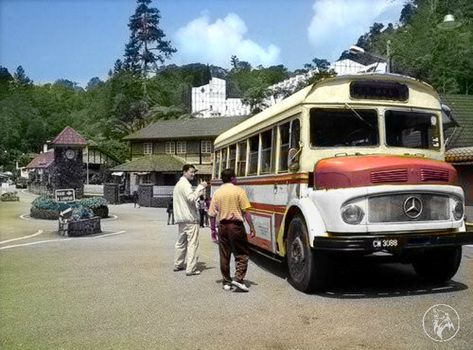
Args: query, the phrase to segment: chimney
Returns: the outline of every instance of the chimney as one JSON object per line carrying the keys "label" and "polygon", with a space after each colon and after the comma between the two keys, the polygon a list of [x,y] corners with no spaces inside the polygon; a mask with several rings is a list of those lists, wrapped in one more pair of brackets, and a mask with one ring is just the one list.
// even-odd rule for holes
{"label": "chimney", "polygon": [[41,153],[46,153],[48,150],[48,144],[52,141],[47,140],[45,144],[43,144],[43,152]]}

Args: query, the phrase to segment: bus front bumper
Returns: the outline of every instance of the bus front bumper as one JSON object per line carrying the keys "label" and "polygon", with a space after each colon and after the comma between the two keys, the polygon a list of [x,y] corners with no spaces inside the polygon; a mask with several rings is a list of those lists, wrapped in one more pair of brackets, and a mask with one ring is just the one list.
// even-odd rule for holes
{"label": "bus front bumper", "polygon": [[365,235],[335,235],[333,234],[329,237],[315,237],[313,241],[313,246],[315,250],[352,252],[366,253],[367,254],[382,251],[393,253],[399,253],[410,250],[425,249],[440,247],[449,247],[473,244],[473,227],[465,232],[443,233],[430,232],[420,234],[408,233]]}

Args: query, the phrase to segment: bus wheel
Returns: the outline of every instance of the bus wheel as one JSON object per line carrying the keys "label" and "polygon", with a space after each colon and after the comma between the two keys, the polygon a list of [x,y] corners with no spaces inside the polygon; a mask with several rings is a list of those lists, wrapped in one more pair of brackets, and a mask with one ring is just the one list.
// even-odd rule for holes
{"label": "bus wheel", "polygon": [[320,291],[324,288],[326,283],[327,263],[327,256],[323,252],[315,254],[309,245],[307,229],[304,218],[297,216],[290,221],[288,229],[287,246],[287,261],[289,276],[289,282],[297,289],[303,292]]}
{"label": "bus wheel", "polygon": [[459,247],[440,248],[428,250],[418,255],[413,262],[413,266],[417,274],[424,279],[430,282],[439,283],[448,281],[455,275],[460,265],[462,254],[462,249],[460,245]]}

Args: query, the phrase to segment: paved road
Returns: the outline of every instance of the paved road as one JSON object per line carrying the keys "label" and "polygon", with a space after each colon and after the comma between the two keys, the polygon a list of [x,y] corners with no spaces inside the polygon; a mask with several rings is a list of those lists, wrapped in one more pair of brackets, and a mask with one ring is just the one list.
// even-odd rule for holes
{"label": "paved road", "polygon": [[[56,235],[56,222],[19,219],[19,215],[28,211],[31,196],[23,193],[20,203],[0,203],[1,235],[0,242],[0,349],[7,349],[448,349],[470,349],[473,338],[473,248],[465,248],[461,269],[449,284],[432,286],[421,283],[408,265],[374,264],[368,260],[350,265],[338,272],[336,283],[326,294],[306,295],[295,290],[287,283],[285,267],[257,256],[250,261],[248,280],[251,284],[249,294],[222,291],[219,279],[217,248],[210,240],[208,228],[201,231],[200,264],[202,275],[189,277],[172,271],[173,246],[176,235],[176,226],[166,226],[164,209],[134,208],[129,205],[111,206],[111,214],[117,215],[118,219],[102,221],[104,236],[68,239]],[[461,319],[461,328],[457,335],[447,343],[436,343],[424,334],[422,320],[424,313],[435,304],[447,304],[455,308]],[[39,231],[44,232],[26,239],[10,241]]]}

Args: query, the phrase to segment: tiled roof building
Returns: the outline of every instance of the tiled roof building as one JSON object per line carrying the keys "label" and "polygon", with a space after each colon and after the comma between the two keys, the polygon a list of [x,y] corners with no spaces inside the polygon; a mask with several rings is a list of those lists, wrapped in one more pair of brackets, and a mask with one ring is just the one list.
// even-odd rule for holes
{"label": "tiled roof building", "polygon": [[446,146],[447,150],[446,155],[446,161],[453,163],[460,163],[465,164],[466,161],[473,165],[473,95],[444,95],[442,98],[444,103],[452,110],[452,114],[455,120],[460,125],[453,128],[451,128],[446,132],[447,142]]}
{"label": "tiled roof building", "polygon": [[52,145],[71,146],[83,146],[87,145],[87,141],[78,133],[72,128],[68,126],[62,131],[62,132],[57,135],[55,139],[51,142]]}

